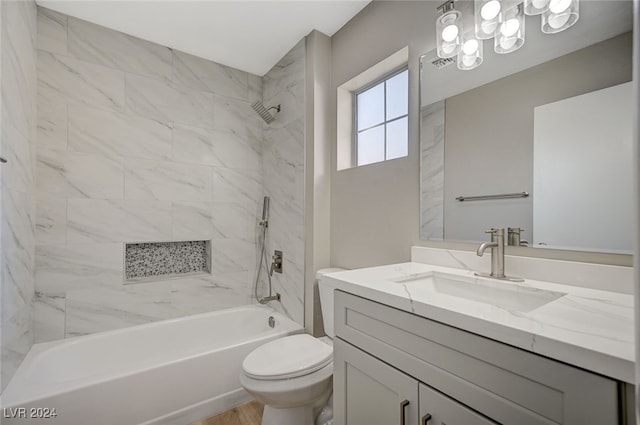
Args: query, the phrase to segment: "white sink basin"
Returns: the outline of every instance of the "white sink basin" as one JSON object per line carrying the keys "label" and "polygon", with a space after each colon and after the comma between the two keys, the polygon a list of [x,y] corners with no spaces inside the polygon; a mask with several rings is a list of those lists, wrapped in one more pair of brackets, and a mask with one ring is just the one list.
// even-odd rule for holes
{"label": "white sink basin", "polygon": [[565,295],[564,293],[521,286],[513,283],[479,277],[471,277],[439,272],[427,272],[414,275],[390,279],[393,282],[406,285],[413,291],[422,288],[455,297],[492,305],[510,311],[529,312],[545,305]]}

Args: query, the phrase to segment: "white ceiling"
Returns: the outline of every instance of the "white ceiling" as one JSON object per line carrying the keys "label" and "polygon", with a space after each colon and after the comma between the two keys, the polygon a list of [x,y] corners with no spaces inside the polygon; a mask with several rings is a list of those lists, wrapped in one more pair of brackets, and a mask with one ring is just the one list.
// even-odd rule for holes
{"label": "white ceiling", "polygon": [[371,1],[369,0],[293,0],[283,1],[261,0],[212,0],[204,1],[182,0],[37,0],[38,5],[188,53],[262,76],[300,40],[314,29],[331,36]]}

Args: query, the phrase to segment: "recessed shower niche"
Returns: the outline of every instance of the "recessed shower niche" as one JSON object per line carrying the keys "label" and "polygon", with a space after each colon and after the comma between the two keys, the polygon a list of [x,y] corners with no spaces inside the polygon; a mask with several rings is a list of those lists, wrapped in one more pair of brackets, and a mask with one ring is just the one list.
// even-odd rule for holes
{"label": "recessed shower niche", "polygon": [[207,274],[211,274],[211,240],[206,240],[194,241],[159,242],[147,243],[125,243],[125,283],[131,283]]}

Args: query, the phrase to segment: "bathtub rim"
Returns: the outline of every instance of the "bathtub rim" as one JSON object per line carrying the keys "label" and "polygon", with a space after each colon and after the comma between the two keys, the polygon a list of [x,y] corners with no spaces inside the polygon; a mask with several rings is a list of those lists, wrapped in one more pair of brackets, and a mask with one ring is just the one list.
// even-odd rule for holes
{"label": "bathtub rim", "polygon": [[[305,332],[304,327],[273,308],[269,306],[250,304],[236,307],[157,321],[144,324],[89,334],[76,336],[64,339],[34,344],[27,354],[9,383],[0,396],[0,405],[4,408],[23,406],[45,398],[69,393],[84,388],[88,383],[99,384],[113,380],[126,378],[136,374],[167,366],[225,349],[237,347],[252,341],[259,341],[276,335],[285,336]],[[36,394],[28,390],[30,386],[23,386],[16,383],[20,381],[25,382],[27,372],[26,367],[34,361],[42,353],[59,346],[76,345],[80,340],[84,342],[126,332],[132,328],[141,329],[146,329],[186,320],[219,315],[226,313],[244,310],[261,310],[272,313],[286,320],[280,332],[273,334],[256,334],[257,338],[240,341],[236,343],[202,351],[167,361],[158,362],[132,369],[128,369],[123,372],[109,375],[95,375],[89,378],[81,378],[69,381],[60,386],[54,386]],[[18,393],[15,397],[13,393]]]}

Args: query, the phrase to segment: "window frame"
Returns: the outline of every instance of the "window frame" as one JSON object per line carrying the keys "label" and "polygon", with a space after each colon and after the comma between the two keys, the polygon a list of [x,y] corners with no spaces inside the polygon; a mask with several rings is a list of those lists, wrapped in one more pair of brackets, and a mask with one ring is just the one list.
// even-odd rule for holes
{"label": "window frame", "polygon": [[[387,124],[406,117],[408,127],[409,103],[408,99],[409,91],[409,70],[408,63],[404,64],[360,87],[352,92],[352,142],[352,162],[351,167],[358,167],[388,161],[387,156]],[[384,120],[380,123],[358,131],[358,95],[363,93],[379,84],[384,82]],[[358,137],[359,133],[379,126],[384,126],[384,160],[358,166]],[[387,107],[386,102],[387,98],[386,81],[407,70],[407,113],[394,118],[387,121]],[[407,148],[408,146],[408,137],[407,139]]]}

